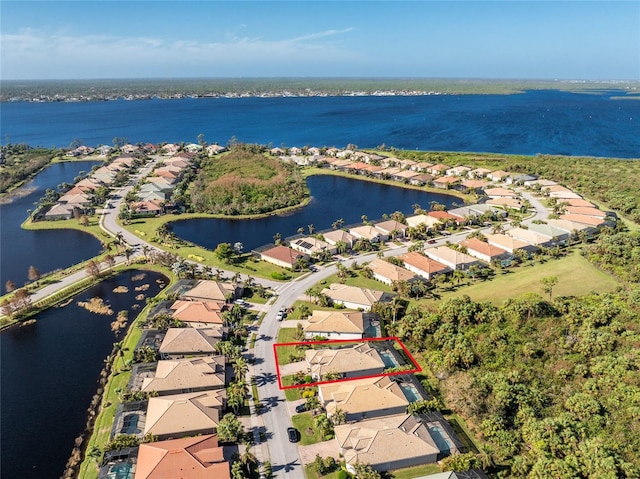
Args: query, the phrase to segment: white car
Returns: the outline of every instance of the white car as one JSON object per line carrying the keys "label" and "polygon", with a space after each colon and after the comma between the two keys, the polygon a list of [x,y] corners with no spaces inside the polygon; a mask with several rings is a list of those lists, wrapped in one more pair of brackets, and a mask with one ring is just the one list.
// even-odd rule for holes
{"label": "white car", "polygon": [[277,321],[282,321],[284,318],[284,313],[283,311],[279,311],[276,317]]}

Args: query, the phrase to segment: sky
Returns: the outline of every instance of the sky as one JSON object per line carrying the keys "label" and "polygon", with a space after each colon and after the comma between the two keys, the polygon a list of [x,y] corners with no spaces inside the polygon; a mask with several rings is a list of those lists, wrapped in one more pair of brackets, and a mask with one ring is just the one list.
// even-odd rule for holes
{"label": "sky", "polygon": [[0,79],[180,78],[209,77],[400,77],[528,79],[640,80],[640,1],[516,0],[488,1],[395,1],[183,1],[135,0],[55,1],[0,1]]}

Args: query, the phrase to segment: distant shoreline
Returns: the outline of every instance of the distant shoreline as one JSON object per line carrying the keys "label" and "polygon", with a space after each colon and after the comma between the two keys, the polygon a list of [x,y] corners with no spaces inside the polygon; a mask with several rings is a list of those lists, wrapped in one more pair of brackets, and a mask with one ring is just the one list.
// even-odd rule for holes
{"label": "distant shoreline", "polygon": [[621,80],[593,81],[571,80],[513,80],[382,78],[341,78],[311,79],[280,78],[242,79],[217,78],[213,79],[147,79],[115,80],[1,80],[0,102],[81,102],[200,98],[302,98],[325,97],[369,97],[492,94],[504,95],[522,93],[532,90],[553,90],[586,93],[609,91],[619,93],[615,98],[624,99],[640,99],[640,82]]}

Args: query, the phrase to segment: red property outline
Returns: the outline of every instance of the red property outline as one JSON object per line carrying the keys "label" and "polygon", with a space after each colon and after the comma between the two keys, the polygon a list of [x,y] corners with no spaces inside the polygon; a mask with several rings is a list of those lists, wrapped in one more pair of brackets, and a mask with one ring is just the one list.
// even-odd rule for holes
{"label": "red property outline", "polygon": [[[420,373],[422,369],[403,343],[398,337],[377,337],[375,338],[351,339],[312,341],[293,342],[285,343],[273,343],[273,351],[275,359],[276,371],[278,379],[278,385],[281,390],[316,386],[324,384],[349,381],[368,378],[390,376]],[[361,376],[353,378],[346,378],[334,380],[320,381],[312,383],[307,383],[299,385],[295,385],[283,386],[281,378],[280,369],[277,352],[277,347],[286,346],[308,345],[319,344],[350,343],[361,343],[372,341],[394,341],[399,344],[415,368],[394,372],[371,375]]]}

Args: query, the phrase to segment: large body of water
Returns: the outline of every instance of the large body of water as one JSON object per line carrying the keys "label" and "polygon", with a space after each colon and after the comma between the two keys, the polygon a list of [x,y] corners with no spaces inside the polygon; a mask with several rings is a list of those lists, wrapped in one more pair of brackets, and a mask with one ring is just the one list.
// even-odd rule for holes
{"label": "large body of water", "polygon": [[530,91],[522,94],[504,95],[455,95],[400,97],[348,97],[201,99],[120,101],[76,103],[4,103],[0,112],[3,142],[64,147],[77,138],[88,145],[111,144],[114,137],[125,137],[131,142],[195,142],[201,132],[209,142],[225,143],[234,136],[242,142],[294,146],[345,146],[351,143],[363,148],[384,144],[404,149],[489,152],[533,155],[537,153],[629,158],[640,158],[640,101],[611,99],[625,94],[619,90],[585,94],[554,91]]}
{"label": "large body of water", "polygon": [[[114,321],[118,311],[127,310],[132,320],[145,304],[144,299],[137,301],[135,287],[148,284],[149,288],[145,293],[146,298],[154,296],[161,290],[157,280],[167,280],[158,273],[146,272],[143,279],[134,280],[133,276],[141,272],[129,271],[107,280],[73,298],[73,302],[62,308],[52,308],[40,314],[35,324],[9,330],[0,335],[0,369],[1,475],[3,479],[55,479],[61,476],[74,444],[74,439],[83,431],[86,420],[86,411],[98,387],[97,381],[105,358],[111,351],[113,342],[118,339],[110,328],[110,322]],[[97,296],[103,298],[115,313],[111,316],[95,315],[77,305],[77,301],[84,301]],[[128,286],[129,293],[114,293],[113,289],[120,285]]]}
{"label": "large body of water", "polygon": [[[35,146],[67,146],[76,138],[88,145],[111,144],[115,136],[134,142],[192,142],[203,132],[207,141],[224,143],[232,137],[244,142],[293,146],[313,145],[374,147],[382,144],[407,149],[469,151],[527,154],[539,153],[629,158],[640,158],[640,102],[610,99],[616,92],[589,94],[540,91],[508,96],[486,95],[403,97],[257,98],[124,101],[90,103],[5,103],[0,110],[3,142],[26,143]],[[102,362],[115,338],[109,329],[110,318],[92,316],[73,304],[61,309],[53,309],[40,315],[36,324],[1,334],[1,461],[3,478],[54,478],[60,475],[75,438],[81,431]],[[371,219],[398,210],[408,213],[415,202],[427,208],[431,200],[451,205],[451,198],[341,178],[313,177],[308,180],[314,199],[309,206],[288,216],[276,216],[255,222],[215,220],[176,223],[173,231],[195,243],[214,248],[218,242],[243,242],[246,250],[272,241],[275,233],[287,236],[312,223],[316,229],[329,228],[332,222],[342,217],[346,223],[359,222],[363,213]],[[90,170],[90,164],[66,163],[47,168],[29,186],[37,190],[0,208],[0,287],[9,278],[19,285],[25,282],[30,264],[44,272],[69,266],[97,254],[101,244],[85,233],[72,231],[23,231],[19,226],[44,190],[73,179],[82,170]],[[116,284],[129,282],[127,277],[109,281],[80,296],[85,299],[98,294],[111,302],[114,311],[129,309],[135,300],[111,293]],[[154,277],[149,277],[150,295],[156,294]]]}
{"label": "large body of water", "polygon": [[51,165],[23,187],[31,192],[27,195],[18,197],[10,203],[0,205],[0,284],[3,294],[5,282],[10,279],[20,288],[28,279],[28,269],[32,264],[43,274],[61,268],[67,267],[95,256],[101,249],[100,241],[89,234],[74,230],[58,230],[36,231],[24,230],[20,226],[28,216],[28,210],[34,210],[34,203],[44,196],[46,189],[53,188],[64,182],[71,182],[82,171],[89,171],[96,162],[66,162]]}
{"label": "large body of water", "polygon": [[305,207],[283,216],[276,215],[254,220],[208,219],[192,219],[171,223],[171,229],[179,237],[213,250],[220,242],[236,243],[242,241],[245,251],[273,242],[275,233],[280,233],[282,239],[297,234],[298,228],[303,227],[308,234],[308,225],[313,225],[316,231],[331,228],[332,223],[339,219],[344,219],[344,226],[362,222],[362,215],[366,215],[369,220],[377,220],[384,214],[400,211],[406,214],[413,214],[413,205],[417,204],[428,210],[432,200],[450,207],[458,199],[450,195],[434,193],[363,181],[344,177],[319,175],[307,178],[312,197],[311,202]]}

